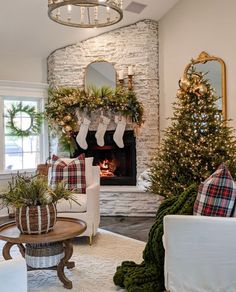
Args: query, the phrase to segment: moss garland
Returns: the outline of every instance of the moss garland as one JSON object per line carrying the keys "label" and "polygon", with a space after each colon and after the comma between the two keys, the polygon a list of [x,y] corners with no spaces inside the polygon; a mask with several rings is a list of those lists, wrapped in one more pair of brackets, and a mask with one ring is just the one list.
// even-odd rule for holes
{"label": "moss garland", "polygon": [[[9,120],[6,125],[9,130],[10,130],[10,134],[15,136],[22,137],[26,137],[31,135],[35,135],[39,134],[41,127],[43,115],[42,113],[36,111],[36,108],[33,106],[31,107],[28,105],[23,106],[21,102],[16,104],[12,104],[12,108],[7,110],[9,116]],[[29,128],[25,130],[24,130],[18,127],[17,126],[14,120],[14,118],[16,118],[17,113],[21,113],[20,112],[26,113],[30,118],[31,119]]]}
{"label": "moss garland", "polygon": [[197,193],[197,186],[194,184],[188,188],[179,196],[174,196],[165,200],[161,205],[159,209],[154,223],[149,233],[149,238],[143,254],[144,261],[139,265],[133,262],[127,261],[123,262],[121,266],[118,267],[113,279],[114,283],[119,286],[126,289],[129,292],[161,292],[165,290],[164,285],[164,249],[162,241],[163,231],[163,219],[165,215],[175,214],[184,215],[189,215],[193,214],[193,207]]}

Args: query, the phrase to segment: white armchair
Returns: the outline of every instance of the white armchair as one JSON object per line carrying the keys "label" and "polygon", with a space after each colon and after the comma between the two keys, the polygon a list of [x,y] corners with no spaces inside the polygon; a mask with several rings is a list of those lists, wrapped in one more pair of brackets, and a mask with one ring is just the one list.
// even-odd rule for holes
{"label": "white armchair", "polygon": [[[86,194],[75,194],[75,198],[79,204],[73,202],[70,204],[67,200],[62,200],[57,203],[57,208],[58,216],[65,217],[70,217],[82,220],[86,222],[87,228],[84,233],[81,234],[81,236],[89,236],[90,245],[92,242],[92,238],[96,233],[99,226],[100,220],[100,203],[99,199],[100,195],[100,171],[98,166],[92,166],[92,158],[85,158],[85,166],[86,188]],[[49,167],[48,176],[48,180],[50,181],[51,170]]]}
{"label": "white armchair", "polygon": [[20,292],[27,292],[27,269],[25,259],[21,257],[17,257],[17,258],[9,260],[6,260],[0,261],[0,280],[1,286],[0,291],[5,292],[11,292],[15,291]]}
{"label": "white armchair", "polygon": [[220,217],[172,215],[168,215],[164,217],[164,229],[163,242],[165,250],[165,286],[167,291],[174,292],[236,292],[236,280],[235,276],[236,270],[236,238],[235,234],[236,222],[236,218],[228,217]]}

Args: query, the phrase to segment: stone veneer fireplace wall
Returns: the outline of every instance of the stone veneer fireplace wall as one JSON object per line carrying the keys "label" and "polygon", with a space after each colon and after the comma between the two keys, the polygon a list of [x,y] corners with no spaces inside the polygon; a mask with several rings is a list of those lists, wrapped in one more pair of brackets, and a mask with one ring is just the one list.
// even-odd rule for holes
{"label": "stone veneer fireplace wall", "polygon": [[[138,100],[142,102],[144,107],[144,116],[145,122],[142,127],[140,133],[136,138],[137,182],[139,179],[140,175],[147,167],[153,156],[159,142],[159,94],[158,55],[159,51],[158,46],[158,23],[151,20],[144,20],[134,24],[111,31],[89,39],[76,44],[61,48],[53,52],[48,58],[48,81],[51,86],[84,86],[84,78],[87,66],[92,62],[100,60],[104,60],[110,62],[114,67],[116,71],[125,70],[125,86],[127,86],[127,67],[132,64],[134,69],[133,84],[133,89],[137,96]],[[147,210],[146,214],[150,214],[150,206],[154,205],[152,213],[155,213],[157,198],[147,193]],[[96,131],[99,120],[99,115],[92,115],[92,121],[88,130]],[[128,193],[123,186],[123,193],[128,195],[136,193],[140,193],[137,188],[133,188],[130,193],[130,187]],[[113,191],[106,186],[106,201],[110,192],[114,199]],[[115,130],[115,124],[113,120],[109,125],[107,130]],[[134,196],[131,195],[132,201],[126,203],[128,213],[130,209],[128,204],[133,204]],[[145,204],[141,201],[139,206],[144,208],[141,213],[145,216]],[[113,211],[114,214],[119,214],[124,215],[126,211],[117,212]],[[132,129],[132,124],[127,124],[127,130]],[[135,215],[135,211],[126,215]],[[104,207],[109,204],[103,202]]]}

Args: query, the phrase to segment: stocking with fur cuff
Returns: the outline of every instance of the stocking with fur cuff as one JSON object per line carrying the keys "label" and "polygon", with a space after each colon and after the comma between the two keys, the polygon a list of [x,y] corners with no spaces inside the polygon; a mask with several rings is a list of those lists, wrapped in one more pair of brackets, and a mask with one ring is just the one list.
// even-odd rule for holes
{"label": "stocking with fur cuff", "polygon": [[123,148],[124,146],[123,137],[126,125],[126,118],[122,116],[123,117],[115,116],[115,122],[117,125],[115,132],[113,136],[113,138],[115,142],[119,148]]}
{"label": "stocking with fur cuff", "polygon": [[86,139],[90,123],[91,123],[91,121],[85,117],[84,117],[82,122],[80,126],[79,132],[76,138],[76,140],[80,147],[85,150],[89,147],[88,146]]}
{"label": "stocking with fur cuff", "polygon": [[109,118],[104,116],[101,113],[100,122],[98,126],[97,132],[96,132],[95,136],[97,140],[97,144],[102,147],[103,145],[104,147],[104,136],[107,129],[108,124],[110,123],[110,119]]}

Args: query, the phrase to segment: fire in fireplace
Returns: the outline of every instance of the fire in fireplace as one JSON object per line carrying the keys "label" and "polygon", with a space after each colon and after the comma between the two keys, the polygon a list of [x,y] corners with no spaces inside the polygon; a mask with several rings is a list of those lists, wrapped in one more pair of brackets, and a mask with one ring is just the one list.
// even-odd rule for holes
{"label": "fire in fireplace", "polygon": [[115,175],[115,171],[117,167],[116,166],[116,161],[114,159],[108,160],[110,159],[104,159],[101,163],[101,160],[98,165],[100,168],[100,173],[101,177],[114,177]]}
{"label": "fire in fireplace", "polygon": [[96,131],[89,131],[87,137],[88,149],[84,150],[79,147],[79,151],[75,154],[77,155],[85,152],[86,157],[94,157],[93,165],[97,165],[100,167],[101,185],[136,185],[136,143],[133,131],[125,131],[123,138],[124,142],[124,148],[120,148],[114,143],[113,137],[114,131],[106,131],[104,139],[106,144],[102,147],[98,146],[96,140],[95,135]]}

